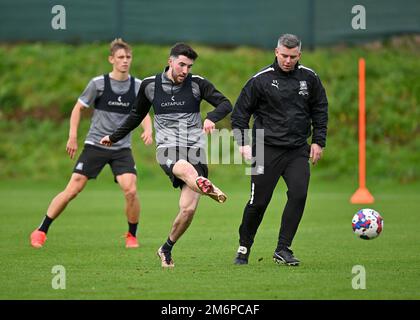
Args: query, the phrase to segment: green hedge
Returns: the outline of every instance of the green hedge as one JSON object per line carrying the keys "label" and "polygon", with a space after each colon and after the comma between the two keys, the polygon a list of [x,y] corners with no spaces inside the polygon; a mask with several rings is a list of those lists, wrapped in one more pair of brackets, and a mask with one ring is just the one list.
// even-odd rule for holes
{"label": "green hedge", "polygon": [[[323,82],[329,99],[329,127],[327,145],[318,173],[327,178],[357,175],[358,140],[358,59],[363,56],[366,60],[367,158],[368,178],[388,178],[404,182],[409,182],[419,178],[419,127],[420,75],[419,43],[413,38],[404,38],[397,43],[385,43],[372,46],[345,48],[325,48],[310,52],[303,52],[302,63],[316,71]],[[110,70],[110,66],[107,61],[108,45],[101,43],[80,46],[36,43],[16,45],[0,45],[0,131],[4,139],[0,147],[0,178],[32,177],[41,179],[53,173],[69,172],[69,161],[62,155],[58,155],[58,145],[64,150],[68,131],[68,118],[75,101],[91,78]],[[209,79],[234,103],[242,87],[249,78],[264,66],[273,63],[273,51],[242,47],[231,49],[222,49],[194,45],[200,56],[193,68],[193,72]],[[135,45],[133,49],[134,59],[131,74],[141,78],[161,72],[166,64],[169,46]],[[147,148],[146,167],[155,170],[153,152]],[[81,143],[88,128],[88,119],[84,120],[79,134]],[[230,127],[229,117],[217,125],[221,127]],[[204,113],[212,107],[204,103]],[[230,169],[226,173],[238,172]]]}

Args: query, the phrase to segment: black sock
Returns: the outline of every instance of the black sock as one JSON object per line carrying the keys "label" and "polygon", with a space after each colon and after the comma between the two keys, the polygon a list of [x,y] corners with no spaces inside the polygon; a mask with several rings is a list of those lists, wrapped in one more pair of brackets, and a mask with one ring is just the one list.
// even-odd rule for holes
{"label": "black sock", "polygon": [[52,219],[46,215],[43,220],[39,228],[37,229],[40,231],[44,231],[42,232],[47,233],[51,223],[53,222],[53,219]]}
{"label": "black sock", "polygon": [[138,223],[132,223],[128,222],[129,228],[129,232],[132,236],[136,237]]}
{"label": "black sock", "polygon": [[167,241],[162,245],[162,251],[171,251],[175,243],[176,242],[171,241],[169,237],[168,237]]}

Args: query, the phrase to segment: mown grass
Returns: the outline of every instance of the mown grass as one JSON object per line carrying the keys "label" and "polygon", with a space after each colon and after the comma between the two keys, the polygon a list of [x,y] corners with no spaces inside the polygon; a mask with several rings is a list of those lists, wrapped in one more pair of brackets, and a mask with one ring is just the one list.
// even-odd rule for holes
{"label": "mown grass", "polygon": [[[353,190],[348,184],[340,182],[327,184],[313,180],[305,213],[293,245],[294,252],[302,261],[301,267],[293,268],[275,265],[271,258],[276,242],[281,212],[285,201],[284,186],[280,183],[257,235],[248,266],[234,266],[232,262],[238,243],[238,230],[243,208],[248,196],[247,177],[221,185],[230,197],[223,206],[207,198],[203,198],[191,227],[176,245],[173,252],[176,266],[174,270],[162,270],[155,251],[166,238],[177,209],[178,192],[173,190],[167,181],[159,180],[156,186],[140,183],[139,193],[142,203],[142,213],[139,235],[141,245],[139,249],[127,250],[121,237],[127,228],[123,212],[123,197],[117,186],[110,183],[106,174],[97,182],[92,182],[52,225],[45,248],[37,250],[29,246],[29,234],[39,223],[51,198],[62,188],[63,184],[20,184],[13,182],[0,184],[0,227],[1,254],[0,267],[0,299],[129,299],[152,300],[178,299],[218,300],[222,299],[245,300],[251,299],[286,300],[306,299],[327,300],[420,299],[420,281],[418,246],[420,239],[418,217],[419,205],[417,199],[418,185],[394,190],[385,188],[375,190],[376,203],[371,206],[382,213],[385,222],[383,234],[377,239],[370,241],[358,240],[351,231],[351,217],[362,205],[350,205],[348,200]],[[53,290],[52,267],[60,264],[66,269],[66,290]],[[366,271],[366,290],[352,289],[352,267],[362,265]]]}

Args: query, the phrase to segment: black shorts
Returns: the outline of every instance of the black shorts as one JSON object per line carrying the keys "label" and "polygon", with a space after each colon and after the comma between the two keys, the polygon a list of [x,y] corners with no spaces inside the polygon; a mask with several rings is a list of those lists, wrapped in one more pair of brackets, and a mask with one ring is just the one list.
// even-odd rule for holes
{"label": "black shorts", "polygon": [[134,160],[130,149],[126,148],[118,150],[114,150],[102,148],[86,144],[75,165],[73,172],[81,174],[91,179],[95,179],[99,174],[105,165],[109,163],[116,180],[116,176],[126,173],[130,173],[137,174]]}
{"label": "black shorts", "polygon": [[173,173],[173,168],[175,164],[178,160],[185,160],[189,162],[196,170],[199,176],[208,177],[208,169],[207,164],[206,154],[204,149],[197,148],[179,147],[166,147],[162,148],[158,148],[156,154],[156,158],[160,166],[170,179],[174,188],[181,187],[186,183],[184,181],[176,177]]}

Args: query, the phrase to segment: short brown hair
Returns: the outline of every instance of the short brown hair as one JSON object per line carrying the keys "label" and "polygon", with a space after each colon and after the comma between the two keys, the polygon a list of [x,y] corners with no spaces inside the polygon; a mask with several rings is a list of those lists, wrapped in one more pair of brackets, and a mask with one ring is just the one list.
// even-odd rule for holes
{"label": "short brown hair", "polygon": [[119,49],[123,49],[129,52],[132,52],[132,50],[129,44],[125,42],[120,38],[115,38],[110,44],[110,55],[113,56],[117,50],[118,51]]}

